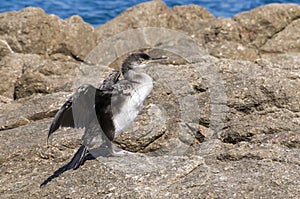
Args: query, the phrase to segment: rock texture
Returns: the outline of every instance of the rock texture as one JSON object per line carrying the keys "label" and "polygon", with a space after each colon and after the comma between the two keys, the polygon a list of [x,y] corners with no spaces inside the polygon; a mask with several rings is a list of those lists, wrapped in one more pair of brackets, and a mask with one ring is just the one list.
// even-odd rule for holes
{"label": "rock texture", "polygon": [[50,55],[57,53],[61,53],[83,59],[87,54],[95,45],[95,37],[92,36],[94,31],[92,26],[86,23],[78,16],[74,16],[66,20],[60,20],[56,15],[48,15],[42,10],[38,8],[27,8],[18,12],[3,13],[0,17],[0,31],[1,37],[7,38],[7,42],[11,47],[12,50],[16,52],[29,53],[35,54]]}
{"label": "rock texture", "polygon": [[[300,7],[292,4],[271,4],[238,14],[231,19],[215,18],[206,10],[198,6],[192,5],[169,8],[161,1],[151,1],[130,8],[109,22],[95,29],[77,16],[62,20],[53,15],[48,15],[38,8],[28,8],[20,11],[0,14],[0,141],[1,198],[175,198],[268,198],[272,196],[279,198],[298,198],[300,194],[300,68],[299,28]],[[128,44],[137,45],[144,44],[145,48],[135,49],[154,55],[166,55],[170,59],[146,70],[154,78],[154,88],[134,126],[116,140],[118,146],[137,153],[133,155],[121,157],[105,157],[94,155],[95,159],[87,160],[79,169],[62,172],[44,187],[39,187],[41,183],[69,161],[79,145],[82,131],[73,129],[60,129],[54,136],[50,143],[46,143],[47,131],[55,113],[70,94],[81,74],[83,82],[93,81],[96,87],[113,68],[119,68],[124,56],[123,50]],[[150,35],[152,29],[140,29],[144,27],[158,27],[161,34]],[[129,29],[135,29],[129,37],[123,37],[121,33]],[[110,69],[101,66],[110,63]],[[115,58],[105,59],[114,53]],[[113,40],[115,45],[105,45]]]}

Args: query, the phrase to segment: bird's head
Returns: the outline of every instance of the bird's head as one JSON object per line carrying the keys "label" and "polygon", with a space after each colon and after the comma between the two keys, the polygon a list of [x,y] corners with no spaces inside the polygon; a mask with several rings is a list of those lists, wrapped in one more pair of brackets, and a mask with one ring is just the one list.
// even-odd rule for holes
{"label": "bird's head", "polygon": [[159,61],[164,59],[168,59],[166,57],[162,57],[154,58],[149,56],[148,54],[144,53],[136,53],[129,55],[124,61],[122,65],[122,70],[123,74],[127,72],[129,70],[134,70],[146,67],[148,64]]}

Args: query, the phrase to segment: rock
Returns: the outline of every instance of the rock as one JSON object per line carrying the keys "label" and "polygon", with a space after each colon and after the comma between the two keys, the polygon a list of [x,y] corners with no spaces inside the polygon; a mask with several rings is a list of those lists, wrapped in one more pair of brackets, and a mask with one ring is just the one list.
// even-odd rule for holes
{"label": "rock", "polygon": [[[234,62],[225,60],[219,63],[221,70],[224,75],[223,79],[227,79],[225,86],[227,89],[226,93],[228,102],[227,103],[230,109],[227,115],[229,122],[226,122],[227,127],[224,132],[224,141],[227,142],[234,143],[245,140],[251,140],[251,136],[264,133],[267,134],[271,134],[283,131],[296,131],[299,126],[299,122],[297,121],[298,113],[300,109],[298,97],[294,96],[300,96],[298,79],[290,78],[292,74],[287,71],[274,69],[273,66],[260,65],[256,65],[249,62]],[[230,78],[226,77],[229,74]]]}
{"label": "rock", "polygon": [[286,52],[288,53],[270,54],[263,54],[262,59],[259,59],[255,61],[260,65],[265,66],[272,67],[276,69],[277,68],[284,71],[286,70],[290,70],[290,79],[295,79],[299,78],[298,67],[299,69],[300,65],[299,53],[295,52]]}
{"label": "rock", "polygon": [[167,5],[160,0],[156,0],[150,2],[142,3],[134,7],[128,9],[112,20],[101,26],[96,29],[97,38],[98,43],[105,40],[107,38],[116,35],[116,34],[129,29],[133,29],[145,27],[160,27],[172,29],[179,29],[182,27],[183,23],[182,19],[177,15],[173,11],[167,7]]}
{"label": "rock", "polygon": [[13,53],[13,51],[9,45],[6,40],[2,39],[0,39],[0,61],[1,59],[1,58],[6,56],[7,55],[11,53]]}
{"label": "rock", "polygon": [[[129,9],[108,23],[94,30],[77,16],[62,20],[53,15],[47,15],[39,8],[29,8],[16,12],[0,14],[0,73],[0,106],[0,161],[1,195],[6,198],[28,197],[33,198],[50,197],[73,198],[192,198],[202,197],[215,198],[267,198],[274,194],[279,198],[296,198],[300,195],[299,174],[300,78],[300,65],[298,37],[300,6],[288,4],[272,4],[238,14],[231,19],[215,18],[199,6],[180,6],[170,9],[161,1],[151,1]],[[169,59],[145,70],[154,79],[154,87],[134,125],[114,141],[119,147],[138,153],[121,157],[104,157],[97,155],[97,149],[90,149],[91,155],[79,169],[62,172],[64,165],[68,163],[79,146],[83,130],[60,128],[47,143],[47,132],[56,112],[69,96],[73,88],[83,83],[90,83],[97,87],[113,68],[117,70],[130,50],[146,52],[154,56],[166,55]],[[54,172],[53,178],[43,189],[38,186]],[[140,29],[146,26],[153,26],[158,28]],[[122,35],[129,28],[136,28]],[[96,40],[100,43],[93,49]]]}
{"label": "rock", "polygon": [[244,28],[247,35],[245,38],[249,43],[255,47],[259,48],[263,46],[267,41],[267,40],[271,38],[276,34],[282,31],[289,24],[300,16],[300,7],[296,5],[290,4],[268,4],[270,5],[263,6],[247,12],[240,13],[232,18],[236,21]]}
{"label": "rock", "polygon": [[[240,13],[230,19],[223,19],[221,18],[205,22],[198,20],[201,23],[191,23],[195,26],[186,29],[192,29],[188,32],[195,37],[199,44],[208,49],[209,53],[214,56],[221,58],[240,59],[253,61],[261,56],[260,55],[266,52],[284,52],[284,50],[290,49],[293,51],[298,51],[297,42],[298,34],[293,34],[299,27],[297,20],[299,17],[299,6],[291,4],[281,5],[283,4],[271,4],[266,6],[260,7],[246,12]],[[287,34],[290,42],[285,42]]]}
{"label": "rock", "polygon": [[283,53],[289,51],[299,52],[300,46],[300,39],[298,34],[295,34],[295,32],[299,31],[300,25],[300,19],[295,19],[297,20],[294,20],[286,26],[283,30],[276,34],[261,47],[261,50],[265,53]]}
{"label": "rock", "polygon": [[70,91],[72,86],[72,82],[76,74],[75,71],[79,64],[72,59],[65,59],[63,62],[58,60],[54,60],[54,61],[46,59],[41,56],[34,54],[25,54],[13,53],[6,56],[1,60],[0,65],[0,69],[1,73],[9,75],[2,75],[0,79],[2,83],[0,83],[0,90],[3,96],[10,98],[18,99],[24,97],[29,96],[36,93],[51,93],[55,91]]}
{"label": "rock", "polygon": [[[58,52],[69,55],[69,54],[80,60],[84,60],[85,58],[95,46],[97,44],[96,41],[96,36],[94,33],[94,28],[89,24],[85,23],[81,17],[79,16],[73,16],[65,20],[66,23],[64,28],[66,32],[66,38],[65,44],[61,41],[62,42],[61,49],[56,50]],[[65,50],[70,51],[70,53],[64,53]]]}
{"label": "rock", "polygon": [[[0,68],[1,74],[7,74],[5,75],[1,75],[0,78],[0,92],[2,96],[13,99],[14,91],[14,86],[16,81],[22,74],[23,66],[23,62],[21,58],[22,55],[18,54],[10,54],[1,59],[0,64]],[[25,54],[24,59],[29,58]]]}
{"label": "rock", "polygon": [[11,53],[17,52],[21,52],[22,47],[21,46],[18,42],[16,37],[15,36],[5,35],[1,35],[0,38],[1,43],[0,45],[2,46],[1,49],[0,60],[7,55]]}
{"label": "rock", "polygon": [[173,10],[175,11],[177,15],[186,20],[187,23],[194,22],[205,21],[214,19],[214,16],[205,9],[199,6],[195,5],[189,5],[185,6],[174,6]]}
{"label": "rock", "polygon": [[42,120],[49,117],[52,118],[60,106],[60,104],[64,102],[67,98],[69,93],[63,92],[54,94],[41,96],[41,95],[38,96],[25,98],[8,104],[2,105],[0,108],[1,112],[0,117],[1,118],[0,123],[0,131],[12,129],[23,126],[32,122]]}
{"label": "rock", "polygon": [[240,36],[241,28],[239,24],[235,22],[231,19],[220,19],[216,20],[209,25],[202,34],[204,35],[204,39],[203,44],[208,50],[211,55],[221,58],[241,59],[246,60],[253,60],[258,58],[259,52],[258,50],[246,44],[241,40]]}
{"label": "rock", "polygon": [[[62,53],[73,56],[79,59],[84,59],[85,57],[94,46],[95,42],[94,30],[91,25],[84,23],[80,17],[74,16],[66,20],[62,20],[54,15],[47,15],[42,9],[29,7],[17,12],[6,13],[0,14],[0,36],[9,36],[16,39],[7,41],[13,51],[20,53],[25,53],[51,55],[57,53]],[[21,45],[21,49],[17,48]]]}
{"label": "rock", "polygon": [[63,62],[59,61],[40,60],[40,63],[33,67],[39,66],[36,68],[29,68],[25,70],[22,76],[16,81],[14,89],[14,98],[17,99],[25,97],[37,93],[42,93],[46,94],[54,92],[63,91],[71,91],[73,84],[73,80],[76,74],[75,70],[79,64],[71,60]]}

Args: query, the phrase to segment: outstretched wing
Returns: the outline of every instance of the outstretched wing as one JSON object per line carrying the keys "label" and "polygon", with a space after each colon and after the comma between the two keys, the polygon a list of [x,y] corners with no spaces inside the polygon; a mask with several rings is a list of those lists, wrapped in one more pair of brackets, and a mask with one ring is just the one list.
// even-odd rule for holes
{"label": "outstretched wing", "polygon": [[112,71],[114,72],[110,73],[108,77],[104,80],[102,84],[99,88],[99,90],[104,91],[112,91],[114,89],[113,86],[115,84],[119,81],[120,73],[119,71]]}
{"label": "outstretched wing", "polygon": [[99,89],[97,89],[91,85],[84,85],[80,86],[68,100],[64,103],[60,109],[56,114],[48,132],[48,138],[60,127],[64,127],[81,128],[88,127],[89,123],[93,120],[97,119],[95,108],[95,98],[104,98],[100,101],[102,101],[110,96],[113,91],[113,85],[119,80],[120,72],[114,70],[109,76],[109,77],[105,79]]}
{"label": "outstretched wing", "polygon": [[48,134],[48,138],[50,137],[52,133],[56,131],[60,126],[65,127],[74,127],[74,122],[72,114],[72,97],[70,97],[61,107],[59,111],[57,112],[51,125]]}
{"label": "outstretched wing", "polygon": [[48,132],[48,138],[60,127],[65,127],[82,128],[87,127],[92,118],[93,114],[95,115],[94,105],[95,103],[95,94],[97,89],[91,85],[83,85],[78,88],[68,100],[64,103],[60,109],[56,114]]}

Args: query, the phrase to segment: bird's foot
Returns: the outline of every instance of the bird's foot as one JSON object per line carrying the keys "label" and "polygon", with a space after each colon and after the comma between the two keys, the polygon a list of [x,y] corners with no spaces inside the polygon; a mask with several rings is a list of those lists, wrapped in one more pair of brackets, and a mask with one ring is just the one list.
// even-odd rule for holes
{"label": "bird's foot", "polygon": [[113,156],[119,156],[130,155],[135,154],[135,153],[128,151],[124,150],[113,145],[112,146],[110,155]]}

